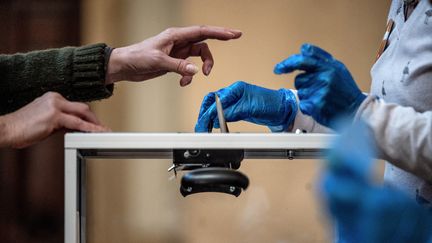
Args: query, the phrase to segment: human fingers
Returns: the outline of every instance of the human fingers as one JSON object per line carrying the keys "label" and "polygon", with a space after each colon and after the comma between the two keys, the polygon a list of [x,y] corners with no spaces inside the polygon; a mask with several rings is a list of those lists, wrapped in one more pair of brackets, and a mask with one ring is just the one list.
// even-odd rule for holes
{"label": "human fingers", "polygon": [[98,125],[102,125],[96,116],[90,109],[90,108],[87,104],[78,102],[70,102],[66,100],[64,100],[61,104],[61,109],[63,112],[77,116],[84,120]]}
{"label": "human fingers", "polygon": [[[179,59],[166,56],[166,61],[160,64],[165,68],[171,71],[179,73],[182,77],[180,80],[180,86],[184,87],[188,85],[192,82],[193,76],[198,72],[198,68],[193,64],[188,61],[183,59]],[[203,68],[203,72],[207,75],[209,74],[213,65],[213,59],[209,49],[207,45],[203,45],[199,47],[195,47],[198,48],[192,52],[190,52],[194,55],[201,55],[202,60],[204,61]],[[202,50],[201,54],[198,53]],[[209,53],[204,53],[207,52]]]}
{"label": "human fingers", "polygon": [[299,101],[299,109],[305,114],[313,117],[320,120],[321,118],[316,117],[317,115],[322,114],[323,108],[324,110],[327,106],[327,94],[328,92],[326,88],[322,88],[314,91],[312,95],[308,96],[307,96],[302,99],[301,100],[299,96],[300,103]]}
{"label": "human fingers", "polygon": [[314,99],[321,99],[320,94],[321,96],[323,92],[320,92],[324,89],[326,89],[326,84],[324,83],[316,83],[318,84],[307,88],[300,89],[297,91],[297,95],[300,101],[303,101],[311,98]]}
{"label": "human fingers", "polygon": [[302,73],[296,76],[295,79],[294,84],[296,89],[298,90],[309,87],[313,84],[317,77],[317,73],[313,72],[312,73],[306,72],[304,73]]}
{"label": "human fingers", "polygon": [[179,28],[170,28],[165,31],[170,37],[170,38],[174,43],[181,42],[200,42],[206,39],[228,40],[232,39],[236,39],[242,36],[242,31],[222,27],[201,25],[202,26],[194,26]]}
{"label": "human fingers", "polygon": [[243,81],[236,81],[236,82],[225,88],[223,88],[217,91],[217,94],[220,99],[222,106],[224,109],[235,103],[244,95],[246,87],[251,85]]}
{"label": "human fingers", "polygon": [[207,111],[210,107],[215,105],[215,92],[211,92],[205,96],[202,103],[195,128],[195,132],[210,132],[212,128],[210,126],[213,122],[207,118],[203,118],[204,115],[208,116],[209,115]]}
{"label": "human fingers", "polygon": [[215,103],[215,93],[213,92],[209,92],[204,98],[201,105],[198,117],[198,120],[210,106]]}
{"label": "human fingers", "polygon": [[195,132],[202,132],[200,133],[206,132],[210,132],[210,129],[213,123],[214,119],[217,119],[217,114],[216,105],[214,102],[202,115],[198,120],[195,127]]}
{"label": "human fingers", "polygon": [[[228,122],[243,120],[249,118],[248,115],[252,105],[249,100],[245,103],[241,101],[247,91],[247,88],[253,86],[243,81],[238,81],[225,88],[220,89],[216,93],[220,100],[222,106],[225,119]],[[213,121],[213,128],[219,128],[220,126],[217,115]]]}
{"label": "human fingers", "polygon": [[65,128],[78,131],[89,132],[105,132],[110,131],[109,129],[103,126],[95,124],[92,123],[84,120],[76,116],[69,114],[63,113],[58,117],[58,122],[59,128]]}
{"label": "human fingers", "polygon": [[[224,88],[218,91],[217,94],[220,100],[223,110],[224,117],[226,122],[232,122],[242,120],[251,121],[251,114],[255,107],[252,100],[243,98],[248,91],[245,89],[250,85],[242,81],[238,81],[227,88]],[[213,121],[213,128],[220,128],[219,120],[217,116]]]}
{"label": "human fingers", "polygon": [[295,86],[298,91],[297,92],[298,97],[300,100],[304,100],[310,97],[315,96],[316,96],[316,92],[323,89],[328,85],[326,81],[322,79],[321,75],[316,73],[305,73],[297,76],[295,80]]}
{"label": "human fingers", "polygon": [[166,55],[161,58],[161,60],[159,64],[161,69],[166,70],[170,72],[175,72],[183,76],[192,76],[196,74],[199,70],[197,66],[187,60],[186,60],[179,58],[174,58],[167,55]]}
{"label": "human fingers", "polygon": [[309,44],[303,44],[301,48],[301,53],[306,56],[314,57],[323,61],[328,61],[333,60],[333,59],[332,55],[327,52],[319,47]]}
{"label": "human fingers", "polygon": [[279,74],[290,73],[296,70],[302,70],[308,72],[312,72],[317,71],[324,68],[325,67],[320,60],[314,57],[302,55],[303,54],[295,54],[275,65],[274,72],[275,74]]}
{"label": "human fingers", "polygon": [[[183,76],[192,76],[196,74],[199,70],[197,66],[189,61],[185,59],[191,56],[200,56],[203,62],[202,70],[205,75],[209,74],[214,64],[214,60],[210,50],[206,43],[202,42],[203,43],[198,43],[182,48],[178,51],[177,55],[173,56],[166,55],[162,57],[159,64],[161,68],[172,72],[175,72]],[[191,82],[191,78],[186,78],[181,84],[187,84]]]}
{"label": "human fingers", "polygon": [[207,76],[209,75],[214,64],[214,60],[210,50],[207,43],[203,42],[199,43],[197,43],[192,45],[189,52],[189,56],[199,56],[203,62],[202,70],[205,75]]}
{"label": "human fingers", "polygon": [[183,76],[180,80],[179,82],[181,87],[184,87],[188,85],[192,82],[193,77],[191,76]]}
{"label": "human fingers", "polygon": [[227,121],[235,121],[240,120],[245,117],[244,113],[244,109],[240,109],[236,106],[244,93],[245,88],[248,84],[242,81],[238,81],[225,88],[223,88],[214,93],[210,93],[204,98],[195,130],[197,132],[206,132],[212,123],[214,128],[219,128],[219,121],[217,117],[217,111],[215,103],[215,93],[217,94],[221,102],[226,120]]}

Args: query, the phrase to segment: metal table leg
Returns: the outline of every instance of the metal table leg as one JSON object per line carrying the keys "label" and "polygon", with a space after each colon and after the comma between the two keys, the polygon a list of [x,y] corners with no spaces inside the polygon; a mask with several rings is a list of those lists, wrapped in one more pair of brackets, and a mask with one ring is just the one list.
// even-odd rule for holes
{"label": "metal table leg", "polygon": [[78,158],[78,154],[76,149],[65,149],[65,201],[64,199],[65,207],[65,211],[64,213],[65,221],[64,243],[77,243],[79,234],[79,226],[77,206],[78,202],[77,192],[77,172]]}

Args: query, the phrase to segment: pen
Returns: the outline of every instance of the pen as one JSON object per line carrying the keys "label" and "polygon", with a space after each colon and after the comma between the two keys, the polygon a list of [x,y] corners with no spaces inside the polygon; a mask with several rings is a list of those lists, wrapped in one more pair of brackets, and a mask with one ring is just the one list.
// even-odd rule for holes
{"label": "pen", "polygon": [[224,116],[223,109],[221,102],[217,94],[215,94],[215,98],[217,111],[218,118],[220,126],[220,129],[221,133],[229,133],[229,130]]}

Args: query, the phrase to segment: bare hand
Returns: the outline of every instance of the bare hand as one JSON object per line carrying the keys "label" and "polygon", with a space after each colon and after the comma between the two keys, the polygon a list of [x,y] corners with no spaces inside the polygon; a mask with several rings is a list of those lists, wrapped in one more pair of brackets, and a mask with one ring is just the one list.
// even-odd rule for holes
{"label": "bare hand", "polygon": [[0,117],[0,133],[2,133],[2,138],[0,138],[0,147],[7,147],[22,148],[30,145],[42,140],[50,135],[57,130],[65,128],[66,129],[88,132],[103,132],[110,131],[107,127],[103,126],[98,120],[87,104],[76,102],[70,102],[63,98],[60,94],[52,92],[48,92],[17,111]]}
{"label": "bare hand", "polygon": [[114,49],[111,55],[106,76],[106,80],[107,84],[122,80],[139,81],[147,80],[153,78],[166,74],[168,72],[175,72],[181,75],[180,85],[185,86],[191,83],[193,77],[199,70],[194,64],[186,60],[188,57],[195,56],[201,57],[203,63],[202,70],[205,75],[209,75],[214,64],[214,61],[208,45],[203,41],[207,39],[215,39],[225,41],[239,38],[242,33],[236,30],[219,27],[205,26],[191,26],[193,27],[175,28],[169,28],[158,35],[150,38],[140,43],[125,47]]}

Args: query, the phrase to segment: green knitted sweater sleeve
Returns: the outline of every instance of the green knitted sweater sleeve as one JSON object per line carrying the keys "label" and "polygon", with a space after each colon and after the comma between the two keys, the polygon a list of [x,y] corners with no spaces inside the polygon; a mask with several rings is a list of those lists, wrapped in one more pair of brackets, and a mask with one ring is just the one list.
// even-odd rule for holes
{"label": "green knitted sweater sleeve", "polygon": [[112,95],[113,89],[113,85],[105,85],[105,63],[108,56],[105,52],[106,44],[95,44],[81,47],[69,47],[9,55],[0,55],[0,114],[4,114],[12,112],[31,102],[36,98],[49,91],[54,91],[60,93],[67,99],[73,101],[89,101],[106,98]]}

